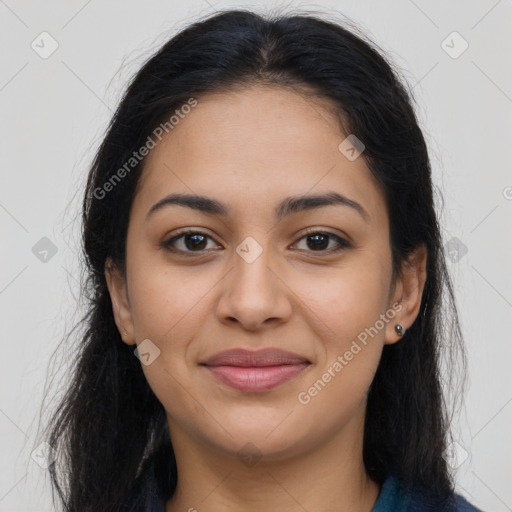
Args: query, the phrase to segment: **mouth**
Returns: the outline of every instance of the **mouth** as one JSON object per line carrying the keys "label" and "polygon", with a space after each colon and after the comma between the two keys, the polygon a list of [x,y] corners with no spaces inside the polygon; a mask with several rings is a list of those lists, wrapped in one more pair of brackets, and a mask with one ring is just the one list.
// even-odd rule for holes
{"label": "mouth", "polygon": [[312,363],[305,358],[292,353],[276,349],[265,349],[257,351],[250,351],[242,349],[238,349],[220,353],[201,363],[215,379],[232,388],[245,392],[262,392],[270,390],[289,381],[298,375]]}

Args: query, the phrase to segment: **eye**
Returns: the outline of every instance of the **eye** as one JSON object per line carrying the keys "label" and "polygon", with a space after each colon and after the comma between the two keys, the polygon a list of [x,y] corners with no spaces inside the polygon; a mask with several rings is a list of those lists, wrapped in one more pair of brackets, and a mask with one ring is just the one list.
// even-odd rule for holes
{"label": "eye", "polygon": [[[207,250],[208,240],[214,240],[208,235],[199,231],[188,230],[179,234],[162,243],[163,247],[174,252],[190,253],[195,252],[200,253]],[[217,244],[214,248],[219,248]]]}
{"label": "eye", "polygon": [[[321,252],[330,254],[339,252],[343,250],[351,247],[351,244],[346,240],[338,235],[330,232],[314,230],[310,230],[299,241],[305,240],[307,249],[304,249],[308,252]],[[331,247],[330,246],[333,241],[336,242],[337,246]]]}
{"label": "eye", "polygon": [[[176,235],[161,244],[164,248],[173,252],[185,254],[196,253],[200,254],[205,251],[219,249],[220,245],[208,248],[208,241],[213,239],[208,235],[203,232],[191,230],[187,230]],[[309,252],[318,252],[330,254],[339,252],[345,249],[352,247],[348,241],[336,234],[327,231],[311,230],[296,242],[306,241],[306,249],[300,249]],[[337,245],[331,246],[334,241]]]}

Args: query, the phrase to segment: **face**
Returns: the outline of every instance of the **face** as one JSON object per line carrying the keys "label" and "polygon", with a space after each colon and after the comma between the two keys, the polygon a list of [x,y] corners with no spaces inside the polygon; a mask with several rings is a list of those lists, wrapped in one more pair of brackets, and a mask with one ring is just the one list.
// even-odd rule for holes
{"label": "face", "polygon": [[[361,155],[353,161],[338,148],[347,136],[341,132],[327,105],[286,89],[261,86],[200,98],[197,104],[149,154],[132,208],[127,237],[126,276],[109,269],[107,275],[116,321],[126,343],[139,345],[145,339],[148,364],[142,366],[150,386],[167,411],[171,439],[185,438],[233,455],[249,442],[270,459],[309,450],[355,425],[361,430],[368,389],[374,376],[384,344],[400,340],[393,327],[399,322],[407,329],[417,314],[423,283],[424,260],[393,282],[388,217],[384,197]],[[256,351],[269,348],[285,351],[297,359],[281,360],[266,368],[241,368],[235,357],[213,367],[203,364],[219,353],[234,349]],[[172,194],[201,195],[219,204],[195,202],[210,207],[200,209],[163,199]],[[328,195],[332,200],[292,202],[289,198]]]}

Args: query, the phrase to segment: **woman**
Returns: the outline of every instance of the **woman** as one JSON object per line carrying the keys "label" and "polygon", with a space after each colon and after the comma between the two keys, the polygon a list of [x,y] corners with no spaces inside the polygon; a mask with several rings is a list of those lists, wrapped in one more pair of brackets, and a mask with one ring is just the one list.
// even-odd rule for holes
{"label": "woman", "polygon": [[445,456],[449,445],[448,416],[440,384],[439,355],[442,345],[454,354],[461,340],[433,199],[429,156],[407,91],[387,60],[366,40],[340,25],[306,15],[265,18],[246,11],[227,11],[195,23],[170,40],[138,71],[116,112],[90,171],[83,207],[83,240],[88,272],[89,313],[72,384],[49,425],[48,443],[63,456],[50,469],[55,490],[68,511],[336,511],[477,510],[455,493]]}

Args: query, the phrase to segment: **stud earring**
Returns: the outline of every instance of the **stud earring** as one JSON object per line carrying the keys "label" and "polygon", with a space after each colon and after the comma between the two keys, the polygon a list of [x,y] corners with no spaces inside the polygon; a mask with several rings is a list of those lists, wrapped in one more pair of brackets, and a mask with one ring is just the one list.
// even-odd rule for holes
{"label": "stud earring", "polygon": [[123,334],[125,335],[123,336],[125,336],[129,335],[128,334],[125,330]]}
{"label": "stud earring", "polygon": [[404,333],[404,330],[402,325],[401,324],[397,324],[395,327],[395,330],[398,336],[402,337]]}

